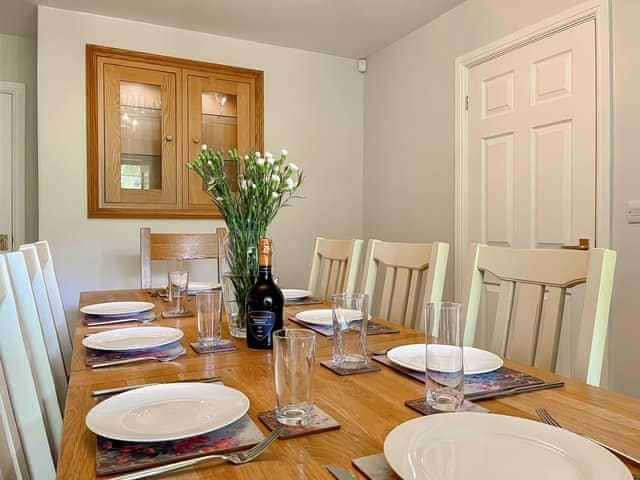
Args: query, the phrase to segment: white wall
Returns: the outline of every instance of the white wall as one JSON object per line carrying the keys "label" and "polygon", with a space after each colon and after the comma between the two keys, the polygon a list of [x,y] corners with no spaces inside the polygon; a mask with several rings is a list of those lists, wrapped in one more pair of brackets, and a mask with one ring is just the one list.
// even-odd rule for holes
{"label": "white wall", "polygon": [[265,70],[265,150],[275,152],[287,147],[290,160],[302,166],[307,177],[301,193],[308,198],[294,202],[294,207],[283,209],[270,230],[275,245],[275,267],[282,285],[299,287],[306,284],[315,237],[319,235],[337,238],[361,237],[362,231],[362,76],[356,70],[354,60],[165,27],[50,8],[40,6],[38,12],[38,94],[40,221],[40,238],[50,240],[68,315],[75,315],[79,291],[139,287],[139,227],[143,225],[165,232],[211,231],[222,222],[209,220],[87,219],[86,183],[85,44],[89,43]]}
{"label": "white wall", "polygon": [[0,81],[7,81],[23,83],[26,91],[25,134],[25,207],[26,216],[25,233],[28,241],[38,240],[38,208],[37,157],[36,118],[37,114],[36,101],[36,44],[35,39],[17,36],[0,34]]}
{"label": "white wall", "polygon": [[[459,6],[370,57],[364,90],[364,207],[363,236],[395,240],[418,241],[442,240],[454,244],[454,62],[457,57],[578,4],[582,0],[517,0],[468,0]],[[612,0],[614,56],[613,170],[612,247],[618,251],[618,259],[609,337],[609,388],[640,397],[640,379],[637,366],[640,361],[640,351],[637,347],[640,329],[637,317],[640,310],[640,298],[634,290],[640,271],[640,225],[627,225],[624,218],[624,203],[629,199],[640,199],[640,171],[638,135],[638,114],[640,107],[637,86],[640,80],[640,59],[636,50],[640,40],[636,21],[640,18],[640,3],[636,0]],[[445,297],[453,299],[454,259],[450,257]]]}

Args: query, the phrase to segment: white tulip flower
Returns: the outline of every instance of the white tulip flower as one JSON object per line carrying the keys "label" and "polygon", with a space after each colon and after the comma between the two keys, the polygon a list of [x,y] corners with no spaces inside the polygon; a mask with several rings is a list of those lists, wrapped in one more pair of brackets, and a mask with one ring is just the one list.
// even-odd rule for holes
{"label": "white tulip flower", "polygon": [[259,167],[260,166],[264,165],[265,161],[265,159],[263,158],[258,158],[256,159],[256,163]]}
{"label": "white tulip flower", "polygon": [[206,151],[208,148],[207,144],[202,144],[201,146],[201,150],[204,151]]}
{"label": "white tulip flower", "polygon": [[258,150],[256,153],[255,151],[255,156],[259,158],[261,157],[261,154]]}
{"label": "white tulip flower", "polygon": [[287,190],[292,190],[294,186],[294,182],[291,178],[287,178],[286,181],[286,186]]}
{"label": "white tulip flower", "polygon": [[245,155],[244,158],[245,160],[249,160],[249,155]]}
{"label": "white tulip flower", "polygon": [[272,195],[274,198],[278,198],[279,197],[279,193],[276,192],[272,192]]}
{"label": "white tulip flower", "polygon": [[288,151],[286,149],[282,149],[281,152],[282,156],[286,156],[288,155]]}
{"label": "white tulip flower", "polygon": [[279,176],[275,174],[274,173],[271,177],[271,180],[274,182],[279,183],[280,181],[280,176]]}
{"label": "white tulip flower", "polygon": [[288,166],[294,171],[298,171],[300,170],[298,166],[295,163],[291,162]]}
{"label": "white tulip flower", "polygon": [[273,165],[275,161],[275,159],[271,156],[272,157],[267,157],[267,162],[271,165]]}
{"label": "white tulip flower", "polygon": [[265,158],[270,158],[274,156],[270,153],[270,152],[266,152],[265,154]]}

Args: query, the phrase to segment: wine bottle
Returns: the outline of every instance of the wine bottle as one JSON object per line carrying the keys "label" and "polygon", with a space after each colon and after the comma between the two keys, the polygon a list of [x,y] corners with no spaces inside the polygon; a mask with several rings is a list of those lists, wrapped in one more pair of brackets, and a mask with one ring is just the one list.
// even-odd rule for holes
{"label": "wine bottle", "polygon": [[280,289],[273,280],[271,268],[272,260],[272,240],[268,238],[261,238],[258,245],[259,271],[257,282],[248,294],[246,301],[247,329],[247,344],[250,349],[272,349],[272,332],[283,328],[283,314],[284,298]]}

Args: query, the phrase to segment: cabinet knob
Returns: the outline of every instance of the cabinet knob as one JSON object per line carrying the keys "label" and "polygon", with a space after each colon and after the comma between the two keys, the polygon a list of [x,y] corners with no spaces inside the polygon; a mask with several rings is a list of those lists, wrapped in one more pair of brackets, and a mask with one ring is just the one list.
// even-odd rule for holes
{"label": "cabinet knob", "polygon": [[167,135],[165,138],[167,142],[171,142],[173,140],[173,136],[171,135]]}
{"label": "cabinet knob", "polygon": [[192,140],[194,144],[196,144],[200,143],[200,140],[197,138],[193,138]]}

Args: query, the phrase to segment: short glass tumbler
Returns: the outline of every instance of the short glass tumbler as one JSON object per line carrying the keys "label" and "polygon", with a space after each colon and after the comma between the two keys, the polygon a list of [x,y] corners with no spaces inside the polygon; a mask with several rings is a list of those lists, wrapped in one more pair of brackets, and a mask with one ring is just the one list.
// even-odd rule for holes
{"label": "short glass tumbler", "polygon": [[334,342],[333,347],[333,363],[335,367],[346,369],[355,369],[365,367],[368,363],[366,339],[368,322],[368,295],[358,293],[350,294],[344,293],[332,294],[332,318]]}
{"label": "short glass tumbler", "polygon": [[220,290],[204,292],[197,293],[196,298],[197,319],[198,329],[198,342],[201,348],[209,348],[221,344],[221,330],[222,294]]}
{"label": "short glass tumbler", "polygon": [[279,422],[286,425],[305,425],[311,422],[313,403],[312,383],[315,355],[316,335],[308,330],[298,329],[286,329],[273,332],[273,340],[276,403],[276,417]]}
{"label": "short glass tumbler", "polygon": [[456,411],[461,408],[464,397],[464,378],[462,336],[460,326],[460,315],[461,305],[457,303],[441,302],[428,303],[425,308],[426,328],[426,402],[432,409],[443,411]]}
{"label": "short glass tumbler", "polygon": [[169,294],[169,298],[175,299],[176,303],[174,311],[175,312],[181,313],[185,311],[182,306],[182,299],[187,293],[189,273],[179,270],[177,271],[171,271],[168,273],[169,287],[172,291]]}

